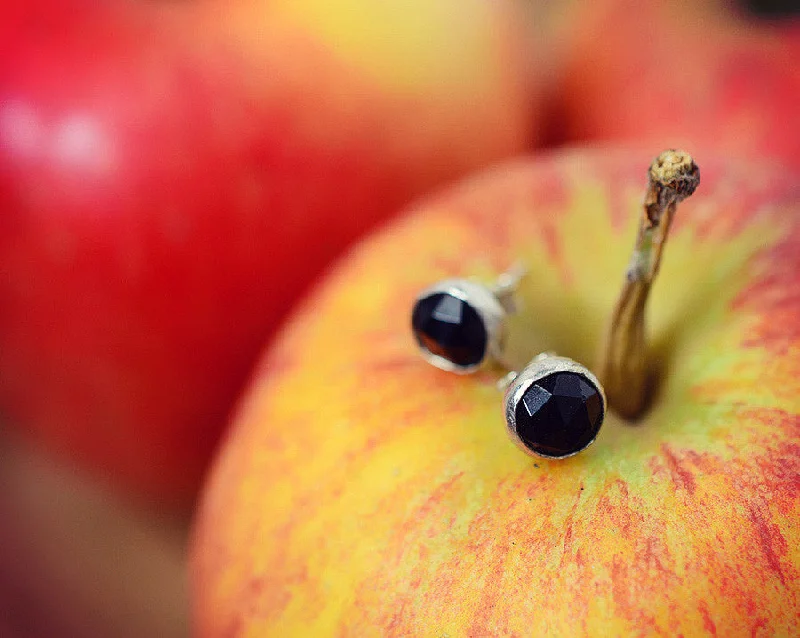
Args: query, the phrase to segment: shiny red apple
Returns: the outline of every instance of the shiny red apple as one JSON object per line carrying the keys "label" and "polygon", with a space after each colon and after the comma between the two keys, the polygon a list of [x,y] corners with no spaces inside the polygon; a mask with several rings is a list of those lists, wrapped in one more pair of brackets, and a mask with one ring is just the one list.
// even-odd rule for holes
{"label": "shiny red apple", "polygon": [[193,552],[193,618],[201,638],[252,636],[506,636],[799,635],[800,621],[800,186],[793,176],[762,165],[694,155],[703,178],[696,192],[676,213],[667,249],[648,304],[648,332],[660,376],[648,411],[634,423],[609,412],[594,445],[567,460],[531,459],[508,440],[497,368],[466,376],[443,372],[422,360],[410,331],[410,312],[417,292],[441,279],[467,276],[488,284],[515,261],[530,268],[517,293],[518,311],[510,321],[505,359],[521,366],[541,351],[554,351],[596,369],[596,353],[626,272],[641,212],[650,153],[605,148],[565,151],[486,172],[420,204],[393,225],[360,244],[301,307],[265,356],[212,472],[197,521]]}
{"label": "shiny red apple", "polygon": [[536,88],[531,86],[526,45],[514,2],[457,1],[378,3],[356,0],[285,2],[238,0],[227,2],[167,3],[36,0],[0,9],[0,413],[12,425],[134,491],[183,502],[193,494],[230,409],[258,351],[315,274],[352,239],[431,186],[525,147],[534,137]]}
{"label": "shiny red apple", "polygon": [[800,169],[800,122],[797,117],[800,92],[800,19],[763,23],[731,9],[732,3],[711,1],[645,0],[631,3],[624,0],[601,0],[574,5],[564,26],[564,59],[561,77],[563,99],[561,114],[569,140],[623,139],[653,142],[654,148],[685,145],[695,149],[722,151],[741,158],[770,157]]}

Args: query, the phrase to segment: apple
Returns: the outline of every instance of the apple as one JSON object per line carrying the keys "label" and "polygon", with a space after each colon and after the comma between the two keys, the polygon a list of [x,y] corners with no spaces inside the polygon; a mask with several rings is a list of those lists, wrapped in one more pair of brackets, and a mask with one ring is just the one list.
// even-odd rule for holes
{"label": "apple", "polygon": [[561,71],[562,115],[566,138],[576,140],[622,139],[652,141],[656,148],[684,143],[696,149],[717,149],[738,157],[770,156],[794,167],[800,167],[800,128],[795,117],[800,96],[800,21],[760,22],[730,10],[729,3],[673,0],[646,0],[634,3],[615,0],[576,4],[569,14],[569,30],[564,37],[565,60]]}
{"label": "apple", "polygon": [[258,635],[453,636],[534,635],[797,635],[800,630],[800,490],[800,295],[800,187],[794,178],[759,162],[747,164],[696,156],[703,182],[678,211],[649,310],[649,328],[661,375],[650,410],[635,423],[609,413],[594,445],[566,460],[535,459],[521,453],[506,437],[498,369],[464,377],[439,370],[423,361],[410,334],[410,311],[417,292],[443,278],[469,276],[488,283],[517,260],[530,268],[518,291],[519,310],[509,326],[507,356],[522,366],[540,351],[554,351],[591,367],[625,271],[639,216],[650,153],[605,147],[562,151],[487,171],[426,200],[352,251],[303,303],[261,362],[210,476],[192,536],[193,619],[199,637]]}
{"label": "apple", "polygon": [[0,559],[0,636],[7,638],[88,638],[92,637],[139,638],[146,636],[178,638],[188,635],[188,605],[185,552],[186,520],[163,511],[134,507],[84,473],[57,462],[0,429]]}
{"label": "apple", "polygon": [[133,493],[182,504],[192,499],[234,401],[261,348],[314,277],[348,243],[413,198],[437,184],[522,149],[535,139],[536,88],[528,71],[528,51],[514,1],[449,0],[375,3],[359,0],[162,3],[35,0],[3,7],[0,24],[0,410],[11,425]]}

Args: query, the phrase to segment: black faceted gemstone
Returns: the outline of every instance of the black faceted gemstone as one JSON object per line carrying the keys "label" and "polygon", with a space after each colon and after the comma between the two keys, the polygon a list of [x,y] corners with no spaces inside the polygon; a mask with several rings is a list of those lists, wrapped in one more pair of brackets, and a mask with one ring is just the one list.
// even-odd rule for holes
{"label": "black faceted gemstone", "polygon": [[412,330],[419,344],[428,351],[464,368],[479,364],[485,356],[488,338],[486,328],[481,317],[475,309],[465,301],[449,293],[438,292],[421,299],[415,304],[412,314]]}
{"label": "black faceted gemstone", "polygon": [[516,407],[516,423],[517,435],[531,451],[543,456],[559,458],[573,454],[583,449],[596,437],[604,417],[604,408],[602,398],[596,386],[581,374],[570,372],[556,372],[536,381],[525,391]]}

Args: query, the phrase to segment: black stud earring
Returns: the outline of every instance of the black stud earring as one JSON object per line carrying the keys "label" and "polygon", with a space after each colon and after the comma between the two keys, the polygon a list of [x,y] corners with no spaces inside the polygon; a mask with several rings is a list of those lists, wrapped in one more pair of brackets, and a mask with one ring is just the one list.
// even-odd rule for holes
{"label": "black stud earring", "polygon": [[515,310],[513,293],[524,272],[523,268],[515,268],[500,276],[496,284],[490,287],[464,279],[450,279],[442,281],[422,291],[414,303],[411,321],[413,334],[424,358],[434,366],[447,371],[463,374],[474,372],[491,360],[502,361],[506,334],[506,316]]}
{"label": "black stud earring", "polygon": [[[544,353],[534,358],[522,371],[509,373],[499,384],[504,390],[504,413],[508,432],[513,442],[528,454],[554,459],[570,457],[585,449],[595,440],[604,420],[606,409],[606,398],[600,382],[586,367],[568,358]],[[429,363],[443,370],[464,374],[473,372],[492,360],[503,364],[507,315],[515,310],[513,294],[524,272],[520,267],[500,276],[496,285],[489,287],[464,279],[447,279],[427,288],[416,299],[412,313],[412,331],[423,356]]]}
{"label": "black stud earring", "polygon": [[509,437],[526,453],[551,459],[566,458],[585,450],[596,438],[604,420],[606,409],[606,398],[601,383],[587,368],[569,358],[544,353],[537,356],[519,373],[512,372],[505,378],[504,411]]}

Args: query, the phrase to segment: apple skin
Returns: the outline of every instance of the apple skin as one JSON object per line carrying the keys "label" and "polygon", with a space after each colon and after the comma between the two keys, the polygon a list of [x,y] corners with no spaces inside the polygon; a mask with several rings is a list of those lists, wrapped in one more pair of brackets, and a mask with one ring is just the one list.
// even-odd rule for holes
{"label": "apple skin", "polygon": [[736,13],[724,2],[669,0],[645,0],[631,4],[622,0],[603,0],[573,6],[564,45],[565,61],[561,73],[562,111],[567,140],[622,140],[651,141],[655,148],[688,145],[695,149],[713,149],[738,157],[770,157],[800,169],[800,128],[795,117],[800,96],[800,20],[777,23],[759,22]]}
{"label": "apple skin", "polygon": [[[378,5],[352,0],[288,3],[253,0],[224,3],[34,2],[4,6],[0,18],[0,326],[0,409],[8,423],[130,491],[147,497],[184,503],[192,499],[234,401],[263,346],[292,305],[327,262],[356,237],[432,186],[525,148],[534,138],[536,92],[513,2],[442,1]],[[341,15],[360,16],[369,4],[368,24],[341,23]],[[369,37],[370,27],[382,33],[377,42]]]}
{"label": "apple skin", "polygon": [[0,636],[6,638],[90,638],[94,637],[137,638],[156,635],[160,638],[183,638],[188,636],[188,591],[186,573],[187,520],[165,511],[134,507],[87,475],[52,459],[0,430],[0,555]]}
{"label": "apple skin", "polygon": [[507,439],[495,369],[464,377],[435,370],[419,357],[410,333],[410,308],[417,291],[441,278],[472,275],[488,282],[518,259],[531,268],[519,291],[520,312],[511,320],[508,356],[522,362],[547,349],[591,365],[633,244],[651,154],[600,148],[566,151],[514,163],[474,177],[429,200],[352,251],[297,311],[261,364],[212,471],[195,526],[192,553],[193,620],[199,637],[256,635],[361,636],[442,635],[797,635],[800,606],[800,491],[800,188],[794,178],[755,163],[748,167],[696,156],[703,177],[697,192],[678,211],[649,311],[650,332],[662,379],[652,409],[636,424],[609,414],[595,444],[567,460],[532,459]]}

